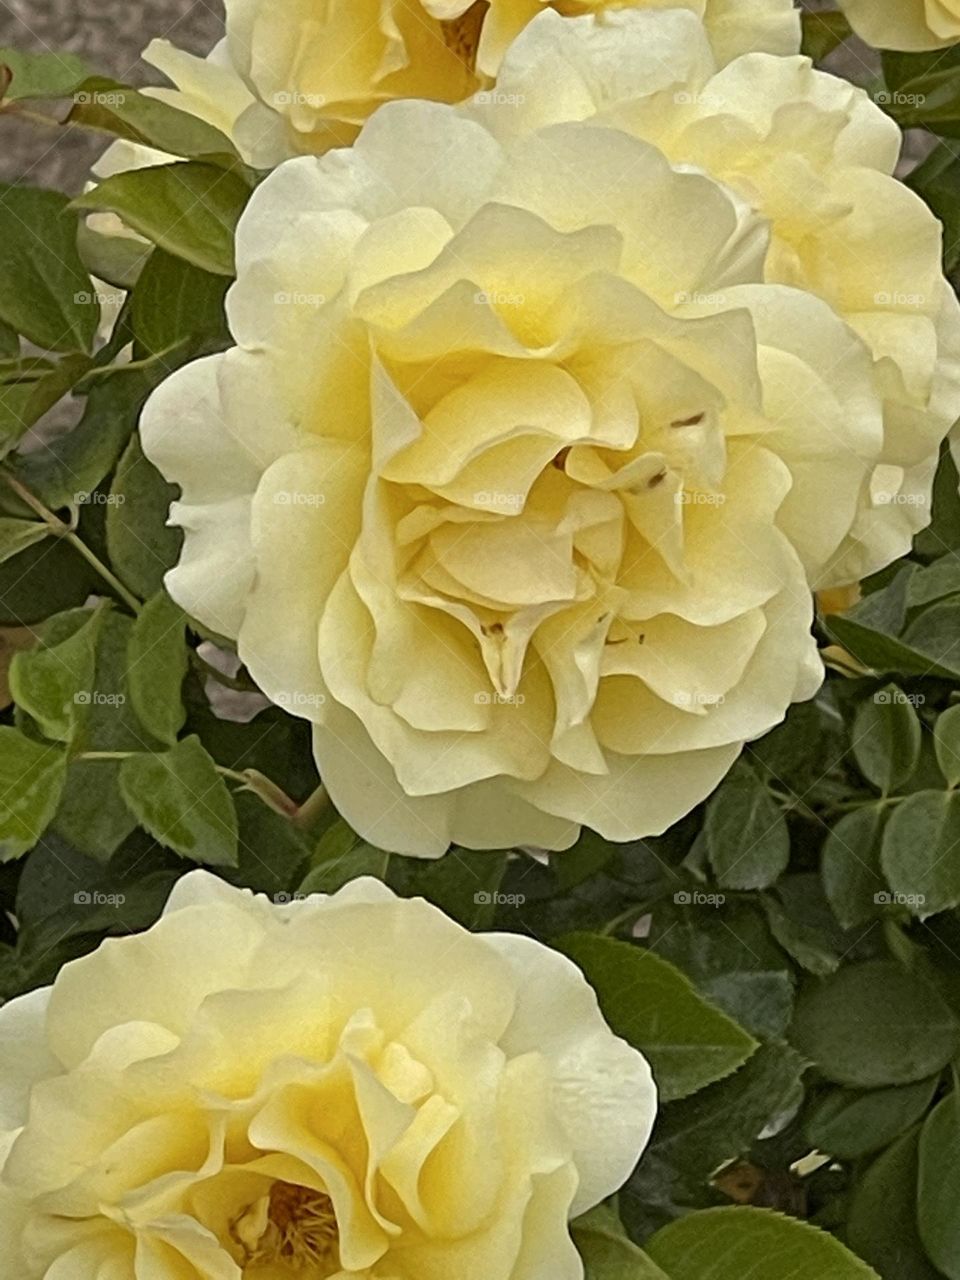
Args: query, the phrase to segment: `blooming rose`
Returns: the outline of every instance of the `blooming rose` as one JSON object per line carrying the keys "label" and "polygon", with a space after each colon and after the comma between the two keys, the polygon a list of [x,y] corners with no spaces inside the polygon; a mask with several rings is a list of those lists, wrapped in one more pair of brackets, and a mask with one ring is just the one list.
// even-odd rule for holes
{"label": "blooming rose", "polygon": [[555,1280],[580,1280],[584,1270],[568,1233],[567,1221],[617,1190],[649,1138],[656,1109],[656,1091],[645,1058],[611,1033],[580,970],[557,952],[514,934],[472,935],[422,900],[401,900],[377,881],[358,880],[332,897],[314,897],[279,907],[197,871],[178,882],[163,918],[145,934],[106,941],[95,953],[65,966],[53,984],[0,1009],[0,1228],[4,1244],[0,1273],[11,1280],[277,1280],[334,1277],[375,1280]]}
{"label": "blooming rose", "polygon": [[[373,109],[389,99],[416,97],[456,103],[493,80],[509,43],[550,0],[357,0],[335,0],[318,8],[315,0],[226,0],[227,37],[208,62],[178,50],[165,41],[153,41],[144,57],[165,72],[183,93],[160,91],[166,99],[229,132],[247,161],[269,169],[287,157],[349,144]],[[565,14],[597,14],[629,7],[684,7],[704,17],[720,63],[749,50],[796,54],[800,40],[799,14],[791,0],[572,0],[555,0],[555,7]]]}
{"label": "blooming rose", "polygon": [[[182,369],[153,394],[142,421],[146,452],[183,492],[171,515],[187,537],[168,589],[193,616],[230,638],[261,687],[277,703],[312,719],[319,771],[343,815],[375,845],[434,856],[449,845],[567,847],[583,822],[616,841],[663,831],[712,791],[741,749],[817,688],[823,673],[810,632],[811,588],[840,583],[902,551],[916,509],[872,502],[875,484],[915,484],[959,408],[955,364],[938,355],[940,306],[956,328],[956,307],[937,271],[938,224],[884,172],[892,127],[866,97],[794,59],[749,55],[713,78],[714,61],[698,18],[681,10],[614,14],[606,26],[544,13],[509,54],[498,83],[522,105],[393,103],[375,114],[352,149],[286,163],[259,187],[238,229],[239,278],[227,305],[236,348]],[[900,283],[899,254],[937,307],[876,309],[862,295],[877,261]],[[705,108],[721,92],[726,111]]]}
{"label": "blooming rose", "polygon": [[908,51],[920,51],[938,48],[960,41],[960,0],[840,0],[841,6],[854,29],[863,39],[880,48]]}

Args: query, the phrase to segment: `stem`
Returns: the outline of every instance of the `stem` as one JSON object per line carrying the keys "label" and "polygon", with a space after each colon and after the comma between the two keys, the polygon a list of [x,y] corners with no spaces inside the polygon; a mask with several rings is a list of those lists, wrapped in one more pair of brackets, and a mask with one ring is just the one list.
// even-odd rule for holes
{"label": "stem", "polygon": [[141,603],[83,541],[71,526],[66,523],[53,512],[20,481],[4,468],[1,474],[11,490],[48,525],[53,533],[67,542],[90,564],[101,578],[108,584],[135,615],[141,611]]}
{"label": "stem", "polygon": [[332,804],[325,786],[321,783],[311,795],[296,809],[293,820],[297,826],[307,829],[311,828],[317,820],[327,812]]}

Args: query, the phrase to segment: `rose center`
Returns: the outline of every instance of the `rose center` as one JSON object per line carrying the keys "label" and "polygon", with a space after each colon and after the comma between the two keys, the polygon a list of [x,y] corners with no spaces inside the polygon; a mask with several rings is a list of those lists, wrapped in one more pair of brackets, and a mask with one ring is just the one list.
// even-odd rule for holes
{"label": "rose center", "polygon": [[337,1221],[332,1202],[326,1194],[307,1187],[278,1181],[273,1183],[269,1193],[248,1206],[231,1224],[231,1233],[244,1252],[244,1267],[282,1263],[312,1280],[333,1275],[340,1269],[338,1245],[339,1237]]}
{"label": "rose center", "polygon": [[441,23],[445,43],[471,71],[475,68],[476,58],[483,22],[489,7],[488,0],[477,0],[460,17]]}

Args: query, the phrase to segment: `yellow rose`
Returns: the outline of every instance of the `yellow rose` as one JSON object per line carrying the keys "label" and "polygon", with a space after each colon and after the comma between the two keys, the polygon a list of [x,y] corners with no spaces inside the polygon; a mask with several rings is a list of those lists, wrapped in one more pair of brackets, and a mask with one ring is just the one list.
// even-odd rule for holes
{"label": "yellow rose", "polygon": [[628,1176],[648,1139],[656,1110],[656,1090],[645,1058],[611,1033],[585,980],[572,962],[531,939],[511,934],[472,935],[422,900],[401,900],[377,881],[358,880],[332,897],[313,897],[280,907],[198,871],[178,882],[163,918],[145,934],[107,941],[93,954],[65,966],[53,984],[0,1009],[0,1226],[4,1276],[24,1280],[147,1280],[348,1280],[535,1280],[582,1280],[583,1270],[567,1221],[614,1192]]}
{"label": "yellow rose", "polygon": [[[710,793],[743,747],[816,690],[823,674],[811,633],[811,585],[830,586],[855,558],[884,559],[902,510],[893,502],[863,515],[880,460],[902,445],[884,430],[883,394],[897,382],[893,357],[875,363],[867,341],[822,299],[766,276],[787,251],[745,192],[788,181],[794,155],[771,144],[746,151],[747,174],[711,176],[694,142],[672,162],[643,133],[670,140],[672,119],[699,143],[697,85],[713,83],[711,48],[695,15],[679,10],[621,14],[604,27],[547,13],[531,24],[504,66],[497,97],[458,108],[418,102],[388,104],[369,121],[354,148],[285,163],[257,190],[238,230],[239,277],[227,303],[236,348],[181,369],[150,398],[141,423],[146,452],[183,492],[171,515],[187,537],[168,589],[190,614],[229,637],[269,698],[312,721],[319,771],[345,818],[379,847],[435,857],[450,845],[567,847],[583,823],[618,841],[663,831]],[[854,129],[832,106],[836,82],[791,59],[764,58],[770,111],[825,150],[871,159],[888,126],[861,94]],[[873,169],[870,201],[901,207],[900,186]],[[909,194],[908,206],[935,256],[938,228]],[[940,368],[920,343],[910,391]],[[718,116],[720,136],[749,139],[747,124]],[[837,213],[818,249],[835,244]],[[924,452],[945,426],[925,427]],[[814,104],[796,95],[809,75]]]}
{"label": "yellow rose", "polygon": [[960,0],[840,0],[841,7],[855,30],[865,40],[878,48],[908,51],[932,50],[960,41]]}
{"label": "yellow rose", "polygon": [[[286,158],[349,144],[372,111],[386,100],[415,97],[456,103],[493,81],[509,43],[549,0],[351,0],[331,0],[319,9],[315,0],[226,0],[227,38],[206,61],[156,39],[144,55],[184,92],[161,90],[160,96],[229,132],[249,163],[268,169]],[[565,14],[598,14],[629,7],[660,8],[678,4],[704,17],[720,64],[748,50],[796,54],[800,40],[799,11],[787,0],[556,0],[554,7]]]}

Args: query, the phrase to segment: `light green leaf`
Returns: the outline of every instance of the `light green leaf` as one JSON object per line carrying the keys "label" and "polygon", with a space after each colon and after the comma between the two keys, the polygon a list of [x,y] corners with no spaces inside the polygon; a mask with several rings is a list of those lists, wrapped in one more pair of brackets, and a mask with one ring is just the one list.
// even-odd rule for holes
{"label": "light green leaf", "polygon": [[134,623],[130,639],[128,671],[127,675],[133,707],[141,723],[158,741],[173,744],[186,718],[180,689],[188,667],[188,651],[186,641],[186,619],[183,611],[162,591],[148,601]]}
{"label": "light green leaf", "polygon": [[860,706],[855,719],[852,750],[863,775],[886,796],[912,777],[918,763],[921,744],[921,727],[914,708],[902,691],[895,686],[889,685]]}
{"label": "light green leaf", "polygon": [[238,858],[238,826],[233,800],[212,759],[196,737],[188,737],[163,754],[137,754],[123,761],[120,772],[121,790],[128,806],[143,827],[159,842],[192,861],[212,866],[235,866]]}
{"label": "light green leaf", "polygon": [[173,156],[189,158],[205,157],[226,164],[236,163],[237,154],[230,140],[212,125],[167,103],[143,94],[129,86],[102,76],[95,76],[84,80],[73,95],[75,103],[67,122],[104,130],[143,146],[159,150]]}
{"label": "light green leaf", "polygon": [[960,858],[957,853],[960,836],[960,792],[922,791],[909,796],[898,805],[889,819],[883,838],[881,856],[883,869],[892,891],[891,902],[908,907],[914,915],[924,918],[960,904]]}
{"label": "light green leaf", "polygon": [[191,161],[177,164],[155,166],[108,177],[95,188],[74,201],[74,208],[86,210],[108,210],[117,214],[128,226],[168,252],[214,274],[231,276],[235,274],[234,251],[234,229],[252,191],[237,174],[212,165]]}
{"label": "light green leaf", "polygon": [[865,806],[843,816],[831,830],[823,847],[822,874],[825,893],[836,918],[845,929],[854,928],[875,918],[886,900],[887,886],[880,871],[880,852],[886,812],[878,803]]}
{"label": "light green leaf", "polygon": [[37,843],[54,816],[66,776],[67,758],[62,748],[27,738],[12,727],[0,726],[0,861],[8,861],[20,857]]}
{"label": "light green leaf", "polygon": [[749,1274],[750,1280],[880,1280],[876,1273],[833,1237],[805,1223],[768,1210],[745,1207],[709,1209],[686,1216],[660,1230],[648,1244],[647,1252],[672,1280],[741,1280]]}
{"label": "light green leaf", "polygon": [[306,895],[315,893],[332,894],[353,879],[366,875],[385,881],[390,860],[390,854],[364,842],[350,832],[352,839],[335,851],[332,841],[325,855],[309,872],[299,887],[299,893]]}
{"label": "light green leaf", "polygon": [[950,1280],[960,1280],[960,1143],[960,1096],[955,1092],[942,1100],[927,1119],[921,1134],[919,1148],[919,1178],[918,1193],[920,1235],[931,1259]]}
{"label": "light green leaf", "polygon": [[791,1036],[792,1043],[816,1064],[823,1075],[839,1084],[868,1088],[913,1083],[939,1072],[960,1049],[960,1024],[930,982],[892,962],[882,960],[846,966],[824,982],[811,984],[799,998]]}
{"label": "light green leaf", "polygon": [[783,815],[761,781],[750,767],[740,762],[733,770],[709,802],[704,827],[704,832],[709,859],[721,886],[741,890],[764,888],[774,883],[787,867],[790,851],[789,835]]}
{"label": "light green leaf", "polygon": [[51,532],[50,525],[41,522],[0,516],[0,564],[29,547],[44,540]]}
{"label": "light green leaf", "polygon": [[66,52],[29,53],[10,48],[0,48],[0,68],[6,67],[10,73],[10,82],[5,92],[0,94],[5,102],[10,102],[38,98],[52,99],[68,96],[89,74],[89,69],[83,60],[76,55]]}
{"label": "light green leaf", "polygon": [[946,710],[938,718],[934,727],[934,739],[936,755],[939,766],[950,787],[960,786],[960,704]]}
{"label": "light green leaf", "polygon": [[106,614],[103,608],[80,615],[80,625],[64,639],[17,653],[12,661],[9,674],[9,684],[14,700],[37,724],[45,737],[66,743],[75,739],[99,693],[95,687],[95,666],[97,641]]}
{"label": "light green leaf", "polygon": [[599,935],[573,934],[559,940],[558,948],[577,963],[596,992],[606,1019],[617,1034],[642,1051],[650,1061],[663,1102],[684,1098],[731,1074],[757,1050],[757,1041],[726,1015],[703,999],[682,972],[650,951]]}
{"label": "light green leaf", "polygon": [[49,190],[0,184],[0,319],[44,350],[62,352],[89,351],[99,324],[100,310],[90,280],[77,251],[77,218],[66,197]]}
{"label": "light green leaf", "polygon": [[56,362],[31,357],[0,363],[0,451],[5,452],[16,444],[30,428],[67,394],[92,367],[91,361],[84,354],[68,355]]}

